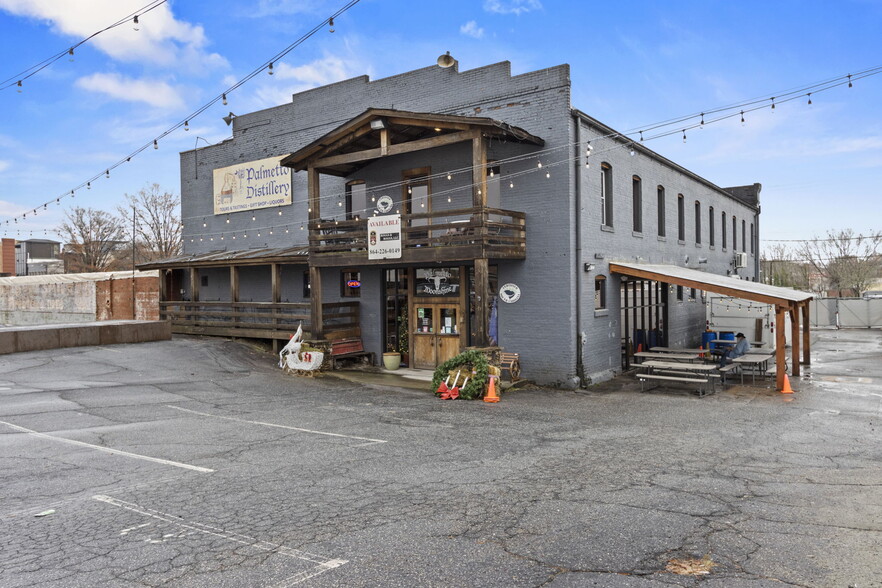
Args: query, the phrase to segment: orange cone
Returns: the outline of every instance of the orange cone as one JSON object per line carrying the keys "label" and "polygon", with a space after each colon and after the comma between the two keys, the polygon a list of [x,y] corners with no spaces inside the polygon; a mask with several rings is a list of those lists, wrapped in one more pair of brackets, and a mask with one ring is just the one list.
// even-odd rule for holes
{"label": "orange cone", "polygon": [[484,402],[496,403],[500,401],[500,398],[497,392],[495,383],[497,377],[490,375],[489,378],[489,384],[488,391],[484,397]]}
{"label": "orange cone", "polygon": [[787,374],[784,374],[784,385],[782,390],[781,391],[782,394],[793,394],[794,392],[790,385],[789,378]]}

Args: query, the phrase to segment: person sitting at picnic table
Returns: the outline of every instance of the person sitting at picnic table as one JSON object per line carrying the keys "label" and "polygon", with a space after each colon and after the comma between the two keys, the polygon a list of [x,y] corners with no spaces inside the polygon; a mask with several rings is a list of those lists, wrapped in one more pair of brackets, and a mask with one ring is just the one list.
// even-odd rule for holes
{"label": "person sitting at picnic table", "polygon": [[750,345],[743,333],[738,333],[736,336],[736,345],[722,354],[718,368],[719,366],[721,368],[728,364],[732,363],[733,359],[740,357],[746,354],[750,348]]}

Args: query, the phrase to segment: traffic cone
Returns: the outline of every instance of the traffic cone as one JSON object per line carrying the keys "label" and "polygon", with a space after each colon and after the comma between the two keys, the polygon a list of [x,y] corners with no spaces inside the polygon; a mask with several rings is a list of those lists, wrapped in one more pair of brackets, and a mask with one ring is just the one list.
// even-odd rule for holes
{"label": "traffic cone", "polygon": [[639,343],[637,347],[637,351],[638,353],[643,351],[643,347],[642,343]]}
{"label": "traffic cone", "polygon": [[703,345],[699,345],[701,346],[699,347],[700,351],[699,355],[703,360],[705,357],[704,351],[703,349]]}
{"label": "traffic cone", "polygon": [[484,397],[484,402],[496,403],[500,401],[500,398],[496,390],[496,376],[491,375],[489,378],[489,384],[488,391]]}
{"label": "traffic cone", "polygon": [[789,378],[787,374],[784,374],[784,385],[782,390],[781,391],[782,394],[793,394],[794,392],[790,385]]}

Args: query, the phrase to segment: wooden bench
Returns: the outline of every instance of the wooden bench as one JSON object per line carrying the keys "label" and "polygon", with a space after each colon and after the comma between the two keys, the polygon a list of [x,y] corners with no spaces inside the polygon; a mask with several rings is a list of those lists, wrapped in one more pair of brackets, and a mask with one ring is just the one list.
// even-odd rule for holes
{"label": "wooden bench", "polygon": [[519,353],[501,352],[499,354],[500,369],[509,371],[511,377],[511,381],[514,382],[520,379],[519,377],[521,369],[519,362]]}
{"label": "wooden bench", "polygon": [[676,376],[672,376],[656,374],[637,374],[637,378],[641,381],[641,392],[644,392],[644,385],[646,380],[653,380],[673,382],[677,382],[700,385],[699,392],[699,396],[702,397],[707,394],[707,385],[710,379],[706,378],[703,378]]}
{"label": "wooden bench", "polygon": [[362,341],[360,337],[355,337],[351,338],[337,339],[331,341],[331,350],[329,360],[331,369],[336,369],[336,362],[341,359],[347,359],[359,357],[367,357],[371,365],[373,365],[375,354],[364,349]]}

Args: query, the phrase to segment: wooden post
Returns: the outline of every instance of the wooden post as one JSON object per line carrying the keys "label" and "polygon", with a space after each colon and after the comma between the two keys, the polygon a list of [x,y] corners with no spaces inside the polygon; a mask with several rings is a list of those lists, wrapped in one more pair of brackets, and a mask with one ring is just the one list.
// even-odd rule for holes
{"label": "wooden post", "polygon": [[281,303],[281,265],[277,263],[273,263],[270,267],[271,271],[271,299],[272,303]]}
{"label": "wooden post", "polygon": [[159,270],[159,296],[160,302],[165,302],[169,300],[169,295],[168,280],[172,270]]}
{"label": "wooden post", "polygon": [[776,306],[776,386],[777,391],[782,391],[784,387],[786,357],[786,340],[784,328],[786,312],[786,308],[781,306]]}
{"label": "wooden post", "polygon": [[190,286],[191,302],[199,302],[199,290],[200,282],[199,269],[195,267],[190,267]]}
{"label": "wooden post", "polygon": [[810,346],[810,307],[809,309],[810,300],[807,300],[802,303],[803,329],[803,365],[811,365]]}
{"label": "wooden post", "polygon": [[473,207],[478,208],[486,207],[487,185],[486,173],[487,162],[486,142],[481,134],[473,139],[472,143],[473,149],[473,171],[472,175],[473,193]]}
{"label": "wooden post", "polygon": [[475,345],[479,347],[485,347],[489,345],[489,305],[490,299],[489,276],[489,264],[488,259],[484,258],[475,259],[475,282],[474,286],[475,294],[475,318],[476,322]]}
{"label": "wooden post", "polygon": [[321,279],[321,269],[310,265],[309,272],[310,277],[311,303],[311,328],[310,335],[313,340],[323,339],[324,335],[323,330],[322,288]]}
{"label": "wooden post", "polygon": [[308,203],[310,211],[308,217],[310,222],[317,221],[321,218],[320,209],[320,184],[319,173],[313,166],[309,166],[307,170],[308,190]]}
{"label": "wooden post", "polygon": [[791,374],[796,377],[800,375],[800,355],[799,351],[800,347],[800,314],[796,303],[792,303],[788,311],[791,319],[791,341],[792,363]]}
{"label": "wooden post", "polygon": [[232,265],[230,267],[230,300],[233,304],[239,302],[239,270],[238,266]]}

